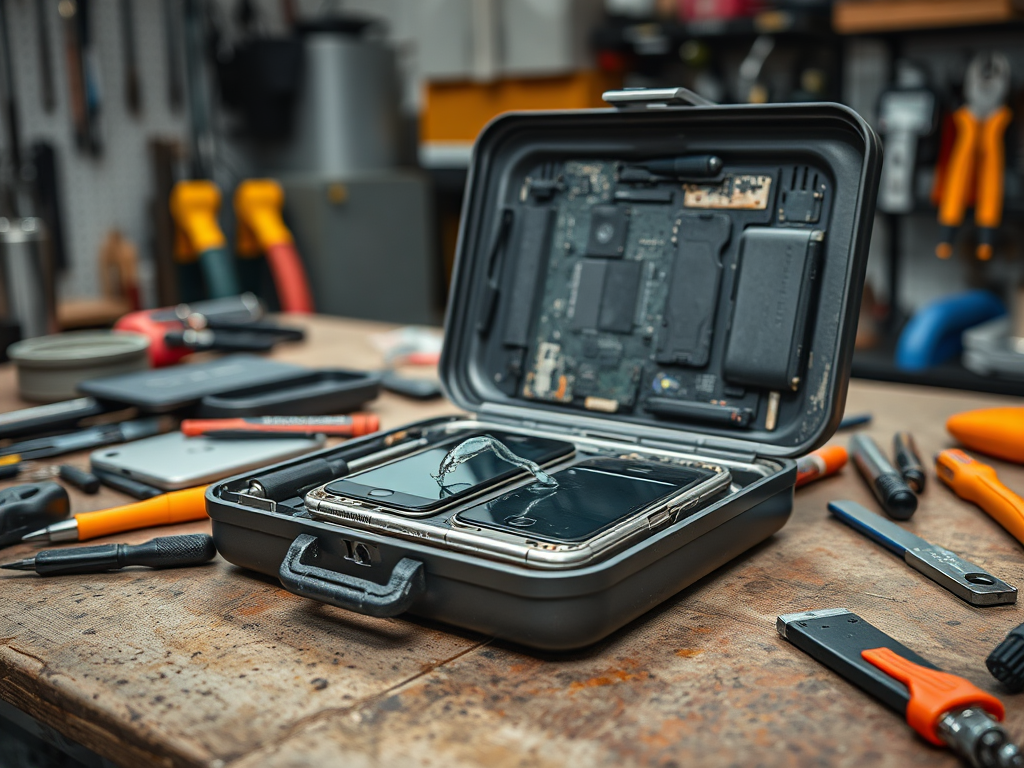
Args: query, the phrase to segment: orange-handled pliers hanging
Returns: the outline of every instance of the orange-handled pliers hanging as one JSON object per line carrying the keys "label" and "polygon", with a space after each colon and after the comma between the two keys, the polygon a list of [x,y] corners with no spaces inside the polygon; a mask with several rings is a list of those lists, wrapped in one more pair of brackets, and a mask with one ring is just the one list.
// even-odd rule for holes
{"label": "orange-handled pliers hanging", "polygon": [[992,255],[996,229],[1000,226],[1003,209],[1005,160],[1004,135],[1013,113],[1005,104],[1010,84],[1010,66],[1006,57],[998,52],[978,54],[970,63],[966,71],[964,88],[966,103],[953,114],[956,136],[948,167],[939,205],[938,221],[942,227],[942,238],[935,252],[942,259],[952,255],[952,243],[956,230],[963,222],[974,184],[975,223],[978,227],[976,257],[987,261]]}

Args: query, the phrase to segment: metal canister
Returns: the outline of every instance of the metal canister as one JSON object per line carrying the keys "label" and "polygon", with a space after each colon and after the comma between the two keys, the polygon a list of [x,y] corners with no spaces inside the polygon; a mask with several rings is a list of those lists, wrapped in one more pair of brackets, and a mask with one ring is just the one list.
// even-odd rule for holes
{"label": "metal canister", "polygon": [[0,293],[0,318],[19,324],[22,338],[33,338],[57,331],[56,316],[55,287],[45,227],[41,219],[33,217],[20,218],[0,218],[0,279],[2,286]]}

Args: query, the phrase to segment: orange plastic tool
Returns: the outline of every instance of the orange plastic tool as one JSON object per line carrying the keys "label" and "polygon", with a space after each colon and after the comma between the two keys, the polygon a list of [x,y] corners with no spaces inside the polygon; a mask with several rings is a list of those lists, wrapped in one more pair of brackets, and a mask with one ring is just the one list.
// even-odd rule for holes
{"label": "orange plastic tool", "polygon": [[252,179],[241,182],[235,191],[234,204],[237,221],[236,251],[244,258],[253,258],[264,252],[271,271],[281,307],[284,312],[309,313],[314,311],[313,299],[305,269],[294,244],[292,235],[282,219],[284,193],[279,183],[269,179]]}
{"label": "orange plastic tool", "polygon": [[965,679],[942,671],[927,668],[910,661],[885,647],[861,651],[863,658],[890,676],[907,686],[909,693],[906,715],[908,724],[924,738],[935,745],[945,746],[946,742],[939,735],[937,727],[943,716],[950,711],[971,707],[981,708],[999,721],[1003,720],[1005,713],[1003,704],[993,696],[983,691]]}
{"label": "orange plastic tool", "polygon": [[795,487],[800,487],[821,478],[834,474],[844,467],[848,460],[847,450],[842,446],[826,446],[802,457],[797,460],[797,475]]}
{"label": "orange plastic tool", "polygon": [[971,449],[1002,459],[1024,464],[1024,407],[1001,407],[969,411],[954,415],[947,420],[946,428],[959,442]]}
{"label": "orange plastic tool", "polygon": [[193,488],[171,492],[142,501],[109,509],[82,513],[75,516],[78,526],[78,540],[86,540],[133,530],[203,519],[207,516],[205,501],[206,485]]}
{"label": "orange plastic tool", "polygon": [[1000,482],[993,467],[980,463],[958,449],[948,449],[940,452],[936,457],[936,472],[939,478],[959,496],[976,504],[1022,543],[1024,543],[1024,500]]}
{"label": "orange plastic tool", "polygon": [[976,257],[982,260],[989,260],[993,254],[994,231],[1001,225],[1004,201],[1005,148],[1005,132],[1012,118],[1012,111],[1004,105],[998,109],[982,124],[979,139],[979,161],[977,173],[977,194],[975,206],[975,222],[979,229],[978,242],[976,249]]}
{"label": "orange plastic tool", "polygon": [[1004,104],[1010,85],[1010,63],[1002,53],[979,53],[972,59],[965,74],[964,90],[966,103],[953,114],[956,133],[953,148],[944,171],[939,205],[938,220],[943,232],[935,253],[941,258],[949,258],[953,251],[953,240],[957,228],[961,225],[973,196],[978,238],[975,254],[982,261],[992,257],[996,229],[1002,223],[1005,163],[1004,136],[1013,112]]}

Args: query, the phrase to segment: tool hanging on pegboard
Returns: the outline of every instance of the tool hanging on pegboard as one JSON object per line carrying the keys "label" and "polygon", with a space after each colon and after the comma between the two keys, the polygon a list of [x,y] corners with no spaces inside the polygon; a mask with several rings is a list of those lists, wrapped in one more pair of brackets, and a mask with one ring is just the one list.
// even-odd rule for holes
{"label": "tool hanging on pegboard", "polygon": [[992,257],[996,231],[1002,222],[1005,166],[1005,132],[1012,118],[1012,112],[1006,104],[1011,75],[1009,62],[1005,55],[997,52],[979,53],[972,59],[966,71],[964,86],[965,104],[953,114],[956,135],[947,166],[937,169],[937,183],[941,191],[938,218],[943,231],[935,254],[941,258],[949,258],[953,251],[953,242],[957,229],[964,221],[966,210],[973,203],[978,232],[975,254],[979,260],[988,260]]}
{"label": "tool hanging on pegboard", "polygon": [[92,41],[90,19],[90,0],[61,0],[57,8],[63,21],[65,52],[68,69],[69,96],[76,143],[81,151],[97,156],[102,153],[102,142],[99,123],[102,101],[98,67]]}

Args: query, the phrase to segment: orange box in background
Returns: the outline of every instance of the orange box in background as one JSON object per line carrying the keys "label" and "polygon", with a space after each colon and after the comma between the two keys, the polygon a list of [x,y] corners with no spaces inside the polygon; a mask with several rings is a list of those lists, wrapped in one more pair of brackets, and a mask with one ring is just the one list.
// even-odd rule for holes
{"label": "orange box in background", "polygon": [[427,82],[423,110],[420,122],[420,139],[422,143],[472,143],[485,125],[495,116],[508,111],[550,109],[580,109],[606,106],[600,97],[603,92],[621,87],[621,78],[617,75],[596,71],[584,71],[572,75],[540,78],[504,79],[488,83],[466,81],[450,82]]}

